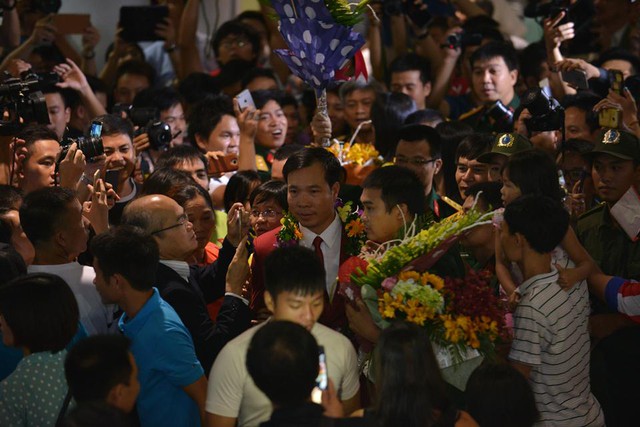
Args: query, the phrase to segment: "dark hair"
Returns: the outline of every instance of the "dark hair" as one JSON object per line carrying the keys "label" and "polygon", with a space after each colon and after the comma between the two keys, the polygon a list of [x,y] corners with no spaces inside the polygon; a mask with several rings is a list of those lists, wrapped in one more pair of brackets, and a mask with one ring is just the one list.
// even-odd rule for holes
{"label": "dark hair", "polygon": [[247,38],[252,46],[252,50],[255,58],[254,65],[257,60],[261,47],[259,34],[250,26],[240,22],[237,20],[232,20],[224,23],[217,30],[214,37],[211,42],[211,45],[214,51],[215,56],[218,57],[220,45],[223,39],[230,35],[243,36]]}
{"label": "dark hair", "polygon": [[318,360],[319,348],[314,336],[301,325],[288,321],[271,321],[259,329],[252,338],[246,356],[246,366],[248,371],[257,387],[265,394],[274,405],[281,407],[290,407],[302,404],[308,400],[314,387],[319,368]]}
{"label": "dark hair", "polygon": [[282,107],[282,101],[284,97],[284,92],[277,90],[259,90],[251,92],[251,94],[257,109],[261,109],[270,101],[274,101]]}
{"label": "dark hair", "polygon": [[36,246],[51,239],[60,225],[65,221],[71,203],[77,200],[74,190],[61,187],[47,187],[32,192],[25,196],[24,200],[19,212],[21,225],[26,235],[33,245]]}
{"label": "dark hair", "polygon": [[151,175],[144,182],[141,192],[141,196],[155,194],[161,194],[165,195],[170,192],[174,192],[184,186],[196,184],[188,172],[167,167],[157,167]]}
{"label": "dark hair", "polygon": [[46,86],[42,89],[43,94],[59,94],[63,102],[64,108],[74,108],[81,100],[81,99],[78,93],[71,89],[65,89],[52,85],[50,86]]}
{"label": "dark hair", "polygon": [[549,253],[560,244],[566,233],[569,226],[569,214],[560,202],[540,194],[528,194],[517,198],[505,207],[504,220],[508,226],[510,234],[521,233],[534,251],[542,254]]}
{"label": "dark hair", "polygon": [[420,79],[423,84],[425,84],[431,81],[431,64],[427,59],[414,53],[410,53],[398,57],[392,61],[389,67],[389,75],[396,73],[411,71],[420,71]]}
{"label": "dark hair", "polygon": [[454,164],[461,158],[459,157],[464,157],[470,160],[477,159],[482,154],[490,151],[492,145],[494,140],[494,136],[488,133],[474,133],[463,138],[458,145],[455,155]]}
{"label": "dark hair", "polygon": [[397,426],[419,427],[443,425],[453,425],[456,418],[456,411],[446,397],[446,388],[437,362],[432,349],[428,333],[425,329],[412,323],[398,321],[382,331],[375,354],[377,398],[374,408],[379,426]]}
{"label": "dark hair", "polygon": [[261,180],[260,175],[255,171],[251,170],[237,171],[229,180],[226,186],[223,197],[223,203],[225,211],[229,212],[233,204],[237,202],[245,203],[249,198],[251,191],[251,186],[256,183],[261,184]]}
{"label": "dark hair", "polygon": [[496,41],[492,41],[480,47],[471,55],[470,60],[471,67],[473,68],[474,64],[479,61],[486,61],[498,57],[502,57],[510,72],[518,69],[518,63],[516,51],[511,44],[504,42]]}
{"label": "dark hair", "polygon": [[170,148],[166,151],[162,153],[156,162],[155,169],[169,168],[174,169],[181,165],[184,161],[195,162],[199,161],[203,163],[205,169],[206,169],[208,162],[206,157],[195,147],[187,144],[183,144]]}
{"label": "dark hair", "polygon": [[69,414],[62,422],[61,427],[133,427],[133,423],[128,415],[121,410],[104,402],[88,402],[77,405]]}
{"label": "dark hair", "polygon": [[117,85],[118,80],[124,75],[127,74],[139,75],[145,77],[148,81],[150,87],[154,86],[155,82],[156,73],[154,68],[148,63],[144,61],[133,59],[124,62],[117,67],[114,81],[114,85]]}
{"label": "dark hair", "polygon": [[23,198],[21,190],[17,188],[7,184],[0,184],[0,209],[5,208],[10,208],[17,209]]}
{"label": "dark hair", "polygon": [[173,191],[169,191],[166,195],[176,201],[181,207],[185,207],[186,203],[200,196],[204,199],[207,206],[213,211],[214,211],[213,203],[209,194],[203,187],[194,182],[194,183],[185,186],[181,186],[177,188]]}
{"label": "dark hair", "polygon": [[254,67],[247,71],[247,72],[243,77],[241,83],[243,89],[247,87],[252,81],[258,78],[266,78],[274,80],[279,87],[278,80],[273,70],[266,68],[262,68]]}
{"label": "dark hair", "polygon": [[594,147],[594,143],[590,141],[582,139],[576,138],[571,138],[565,141],[564,141],[561,147],[561,151],[563,154],[568,151],[572,151],[576,152],[582,156],[586,156],[592,151]]}
{"label": "dark hair", "polygon": [[190,106],[220,92],[219,88],[214,77],[206,73],[199,72],[195,72],[189,74],[179,82],[177,89],[188,106]]}
{"label": "dark hair", "polygon": [[392,93],[379,93],[376,98],[371,108],[371,118],[375,134],[375,146],[382,156],[386,158],[393,155],[399,139],[398,132],[403,125],[408,115],[416,111],[417,108],[414,100],[409,96],[403,93],[390,92]]}
{"label": "dark hair", "polygon": [[150,290],[155,285],[157,268],[159,261],[159,250],[157,244],[153,238],[138,227],[129,225],[122,225],[92,238],[91,251],[98,262],[105,278],[109,278],[115,274],[120,274],[127,280],[134,289],[141,291]]}
{"label": "dark hair", "polygon": [[[23,275],[27,274],[27,267],[23,258],[8,242],[3,241],[0,245],[0,275],[3,281],[8,281]],[[0,221],[1,223],[0,228],[9,227],[4,221]]]}
{"label": "dark hair", "polygon": [[196,134],[206,140],[220,122],[224,115],[229,115],[235,117],[234,113],[232,100],[227,95],[212,95],[206,97],[193,106],[189,113],[188,122],[188,133],[194,143]]}
{"label": "dark hair", "polygon": [[80,341],[71,348],[65,360],[65,376],[72,396],[76,402],[80,403],[94,401],[105,401],[110,391],[118,384],[130,385],[130,379],[133,368],[129,358],[130,340],[122,335],[115,334],[111,335],[99,335],[88,337]]}
{"label": "dark hair", "polygon": [[640,59],[635,55],[630,52],[624,48],[616,47],[601,53],[597,60],[593,62],[595,66],[602,66],[605,62],[613,60],[620,60],[625,61],[630,63],[633,69],[631,74],[634,75],[640,73]]}
{"label": "dark hair", "polygon": [[17,136],[17,138],[25,141],[25,146],[28,150],[35,142],[43,140],[53,140],[59,142],[58,136],[54,131],[49,129],[46,125],[31,123],[26,126],[21,130]]}
{"label": "dark hair", "polygon": [[103,80],[95,76],[89,75],[85,75],[86,78],[91,88],[94,93],[101,93],[108,94],[108,88],[106,84],[105,84]]}
{"label": "dark hair", "polygon": [[138,108],[156,108],[160,112],[167,110],[178,104],[182,104],[182,98],[176,89],[169,87],[164,87],[155,89],[151,88],[144,89],[135,96],[133,103],[133,107]]}
{"label": "dark hair", "polygon": [[274,160],[285,160],[289,158],[293,154],[297,152],[302,150],[304,147],[300,145],[296,144],[286,144],[277,149],[274,154]]}
{"label": "dark hair", "polygon": [[594,106],[599,102],[601,98],[593,92],[587,91],[581,91],[574,95],[567,95],[563,97],[561,103],[565,110],[572,107],[579,109],[585,113],[585,120],[589,128],[590,132],[593,132],[600,127],[598,121],[598,114],[593,111]]}
{"label": "dark hair", "polygon": [[378,83],[374,82],[370,82],[366,83],[359,80],[350,80],[340,85],[339,96],[344,104],[346,97],[356,90],[371,91],[376,94],[383,92],[382,88]]}
{"label": "dark hair", "polygon": [[397,205],[402,204],[406,204],[409,212],[413,215],[419,215],[424,213],[426,202],[425,190],[419,179],[412,170],[398,166],[389,166],[376,169],[367,176],[362,185],[362,189],[372,188],[381,190],[381,198],[385,205],[386,211],[389,212]]}
{"label": "dark hair", "polygon": [[127,135],[132,141],[133,139],[134,130],[132,123],[128,120],[123,118],[118,115],[112,114],[107,114],[95,118],[94,120],[100,122],[102,125],[102,136],[108,136]]}
{"label": "dark hair", "polygon": [[412,113],[407,116],[404,123],[405,125],[418,124],[425,124],[428,122],[432,123],[437,122],[436,125],[441,123],[445,121],[444,116],[439,111],[432,109],[427,108],[425,109],[418,110]]}
{"label": "dark hair", "polygon": [[291,292],[303,295],[310,295],[324,291],[326,282],[324,266],[314,252],[310,249],[299,246],[278,248],[269,254],[265,260],[265,288],[275,300],[280,293],[285,292]]}
{"label": "dark hair", "polygon": [[259,21],[265,28],[267,32],[267,36],[269,36],[269,27],[264,15],[260,11],[254,10],[247,10],[243,12],[236,16],[235,20],[241,22],[244,20],[252,20]]}
{"label": "dark hair", "polygon": [[0,286],[0,311],[5,321],[13,333],[14,339],[13,347],[26,347],[32,353],[49,351],[54,353],[64,349],[77,332],[79,319],[79,309],[74,295],[70,288],[64,280],[58,276],[46,273],[37,273],[22,276]]}
{"label": "dark hair", "polygon": [[480,183],[476,183],[466,190],[465,195],[466,197],[472,196],[474,197],[478,196],[478,201],[484,203],[486,211],[502,208],[503,204],[501,194],[502,183],[498,182],[484,182]]}
{"label": "dark hair", "polygon": [[469,378],[466,388],[466,394],[467,408],[471,416],[483,427],[500,427],[504,426],[517,427],[532,427],[540,416],[536,407],[534,395],[528,382],[521,373],[508,364],[486,363],[475,369]]}
{"label": "dark hair", "polygon": [[518,152],[510,156],[504,170],[509,176],[509,180],[519,188],[522,195],[532,194],[550,197],[557,201],[561,201],[564,195],[559,183],[556,163],[548,154],[539,149],[529,149],[524,151]]}
{"label": "dark hair", "polygon": [[456,201],[461,202],[460,196],[455,176],[457,166],[455,155],[460,142],[466,137],[474,133],[474,129],[470,126],[459,121],[446,121],[439,124],[435,128],[442,140],[442,172],[446,191],[445,194]]}
{"label": "dark hair", "polygon": [[539,42],[532,43],[519,53],[520,72],[523,78],[532,77],[537,81],[539,81],[543,70],[542,64],[547,61],[547,55],[543,40]]}
{"label": "dark hair", "polygon": [[440,136],[436,130],[429,126],[418,124],[413,124],[411,125],[406,125],[399,129],[398,134],[398,140],[410,142],[419,142],[424,141],[429,145],[430,155],[434,158],[441,158],[441,140]]}
{"label": "dark hair", "polygon": [[219,72],[215,78],[216,85],[220,88],[223,93],[225,89],[231,86],[236,86],[241,83],[245,77],[255,65],[255,61],[248,61],[237,58],[236,59],[232,59],[220,66]]}
{"label": "dark hair", "polygon": [[294,171],[309,167],[316,163],[320,164],[324,171],[324,178],[330,188],[336,183],[339,182],[342,174],[342,168],[336,157],[326,149],[318,147],[305,147],[305,148],[292,154],[288,159],[283,168],[283,174],[286,182],[290,173]]}
{"label": "dark hair", "polygon": [[251,206],[253,209],[254,204],[264,202],[271,200],[275,201],[283,210],[288,210],[287,191],[287,185],[282,181],[271,180],[262,184],[253,190],[250,195],[249,200]]}

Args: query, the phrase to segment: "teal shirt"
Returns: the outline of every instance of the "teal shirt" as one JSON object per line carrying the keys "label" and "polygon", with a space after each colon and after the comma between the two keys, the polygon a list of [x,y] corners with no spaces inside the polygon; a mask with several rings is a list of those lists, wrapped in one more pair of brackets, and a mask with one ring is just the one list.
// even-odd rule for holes
{"label": "teal shirt", "polygon": [[25,357],[20,361],[15,371],[8,377],[0,383],[0,426],[7,427],[21,427],[26,426],[41,427],[54,425],[61,409],[67,392],[67,386],[64,374],[64,360],[68,351],[64,350],[56,353],[46,352],[35,353]]}

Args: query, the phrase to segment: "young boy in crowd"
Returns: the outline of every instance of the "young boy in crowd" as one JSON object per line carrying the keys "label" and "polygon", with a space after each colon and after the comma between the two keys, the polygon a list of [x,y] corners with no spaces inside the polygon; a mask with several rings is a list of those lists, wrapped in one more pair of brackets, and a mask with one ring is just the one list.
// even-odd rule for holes
{"label": "young boy in crowd", "polygon": [[551,266],[551,251],[562,241],[569,225],[569,215],[560,203],[546,197],[529,195],[516,199],[506,207],[500,233],[501,242],[506,258],[517,263],[524,275],[524,281],[518,288],[521,299],[514,313],[514,338],[509,356],[511,362],[530,382],[540,414],[539,425],[560,426],[604,426],[604,417],[599,404],[591,392],[589,377],[589,353],[590,341],[588,327],[589,305],[588,288],[582,283],[565,292],[558,284],[558,271]]}

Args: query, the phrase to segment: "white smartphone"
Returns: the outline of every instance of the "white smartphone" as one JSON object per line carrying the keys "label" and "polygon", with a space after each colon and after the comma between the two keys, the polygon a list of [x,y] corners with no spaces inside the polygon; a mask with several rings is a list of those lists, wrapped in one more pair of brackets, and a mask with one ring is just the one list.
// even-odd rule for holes
{"label": "white smartphone", "polygon": [[321,404],[322,392],[328,390],[328,373],[326,359],[326,355],[323,346],[319,346],[319,370],[318,375],[316,379],[316,387],[312,391],[312,400],[314,403]]}
{"label": "white smartphone", "polygon": [[250,92],[248,89],[245,89],[236,96],[239,106],[241,112],[245,110],[246,108],[251,107],[255,109],[255,104]]}

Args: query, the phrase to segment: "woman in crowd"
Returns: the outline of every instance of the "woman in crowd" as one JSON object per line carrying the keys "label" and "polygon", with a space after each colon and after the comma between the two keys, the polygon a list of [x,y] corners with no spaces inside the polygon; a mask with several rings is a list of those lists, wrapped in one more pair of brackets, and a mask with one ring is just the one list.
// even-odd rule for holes
{"label": "woman in crowd", "polygon": [[29,426],[38,427],[54,425],[60,413],[64,411],[67,389],[64,373],[65,346],[71,341],[78,329],[79,315],[78,307],[74,295],[68,285],[60,277],[44,273],[26,275],[0,286],[0,326],[4,345],[22,349],[24,356],[13,373],[0,383],[0,426]]}
{"label": "woman in crowd", "polygon": [[269,181],[262,184],[251,192],[249,202],[251,207],[250,214],[251,228],[254,230],[256,238],[264,233],[280,226],[280,221],[283,216],[283,212],[288,209],[287,196],[287,187],[285,183],[281,181]]}

